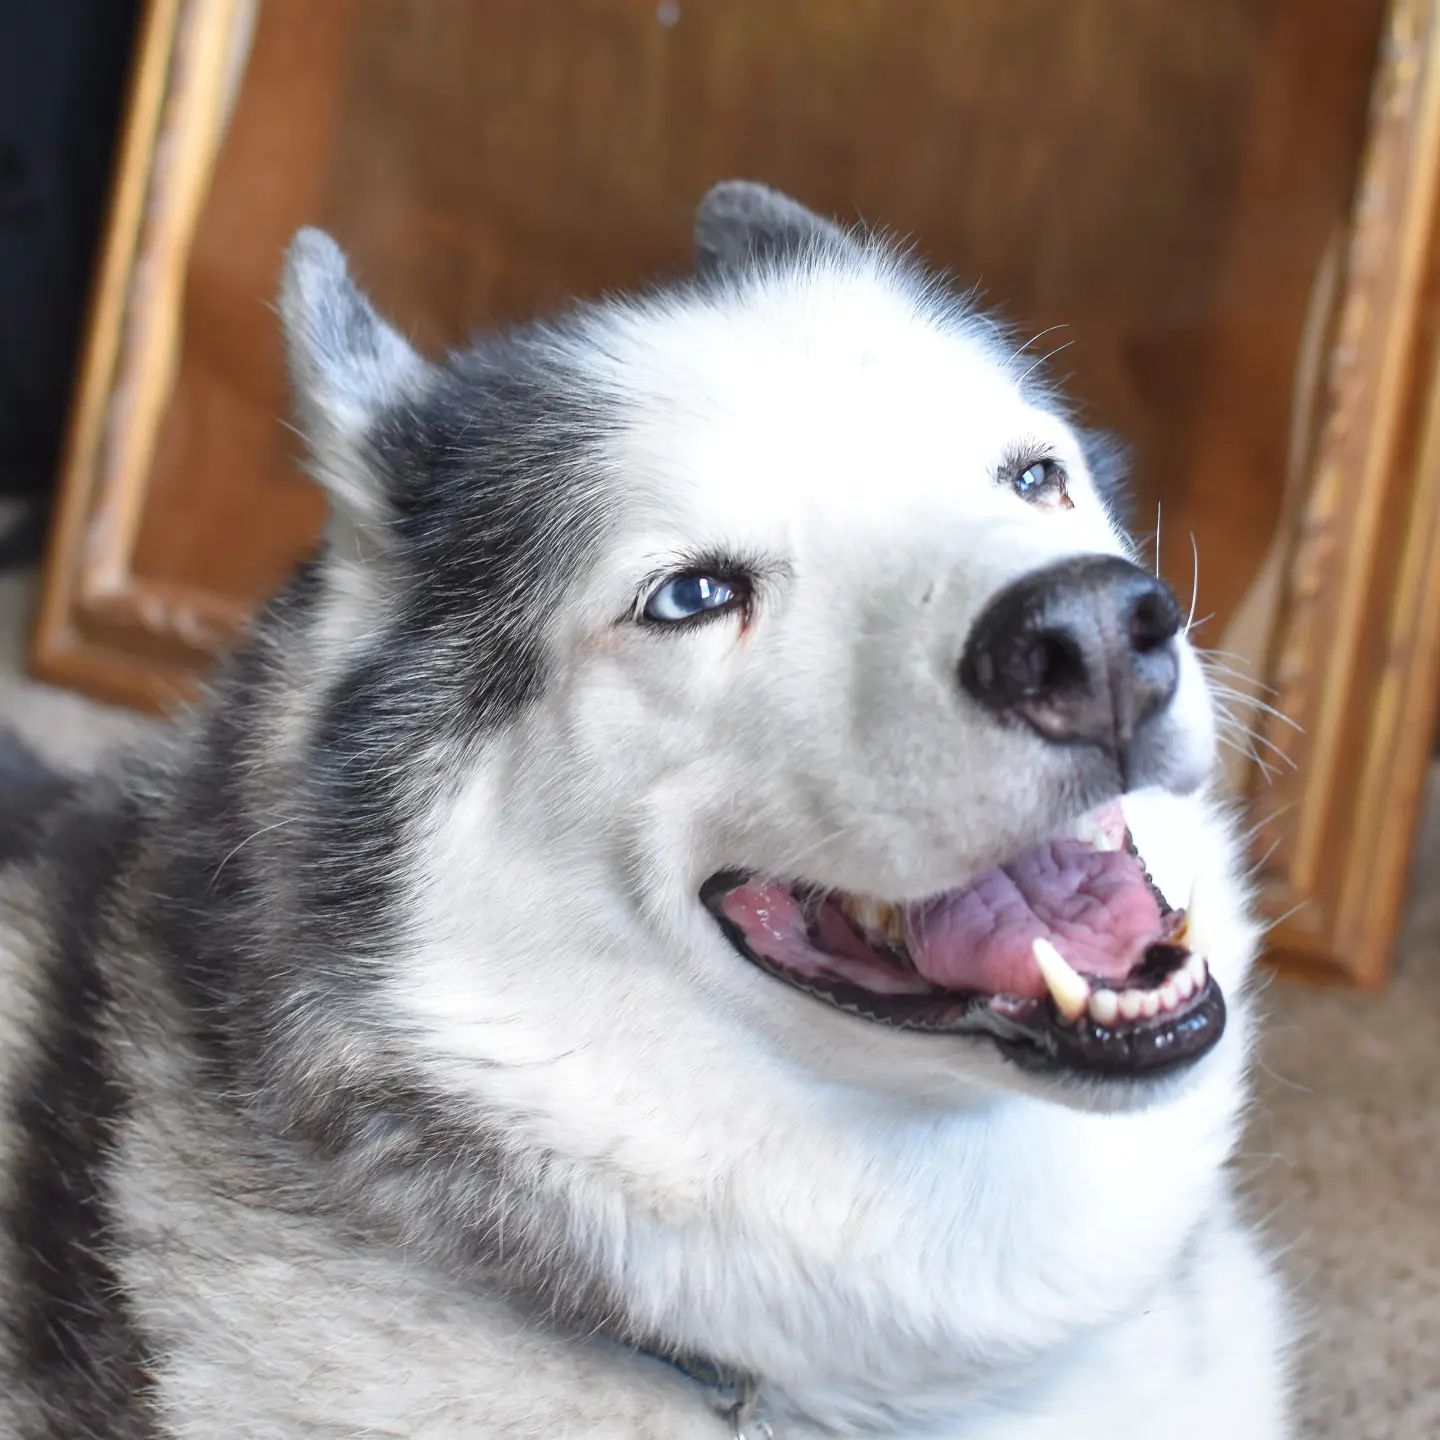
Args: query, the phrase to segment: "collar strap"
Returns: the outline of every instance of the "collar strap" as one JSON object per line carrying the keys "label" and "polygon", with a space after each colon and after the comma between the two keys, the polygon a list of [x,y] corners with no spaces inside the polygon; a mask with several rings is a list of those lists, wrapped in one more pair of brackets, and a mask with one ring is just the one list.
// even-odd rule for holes
{"label": "collar strap", "polygon": [[709,1391],[717,1412],[729,1422],[732,1440],[774,1440],[774,1431],[758,1409],[758,1383],[754,1377],[741,1374],[701,1356],[686,1354],[669,1354],[653,1351],[642,1346],[634,1346],[635,1353],[667,1365],[692,1382]]}

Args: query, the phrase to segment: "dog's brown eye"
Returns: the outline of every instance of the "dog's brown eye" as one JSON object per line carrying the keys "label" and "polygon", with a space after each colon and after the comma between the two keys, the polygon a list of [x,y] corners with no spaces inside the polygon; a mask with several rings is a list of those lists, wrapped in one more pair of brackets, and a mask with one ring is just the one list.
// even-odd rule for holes
{"label": "dog's brown eye", "polygon": [[1011,486],[1021,498],[1034,502],[1045,501],[1069,507],[1065,471],[1055,460],[1043,459],[1034,461],[1014,475]]}

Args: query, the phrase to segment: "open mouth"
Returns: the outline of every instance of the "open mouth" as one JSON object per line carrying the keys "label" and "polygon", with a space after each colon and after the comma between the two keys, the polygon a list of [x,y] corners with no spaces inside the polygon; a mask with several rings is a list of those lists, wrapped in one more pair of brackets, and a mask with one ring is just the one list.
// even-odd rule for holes
{"label": "open mouth", "polygon": [[739,952],[769,975],[854,1016],[891,1027],[940,1034],[989,1036],[1012,1059],[1028,1068],[1121,1076],[1150,1074],[1197,1059],[1216,1043],[1224,1030],[1226,1005],[1197,942],[1193,895],[1186,910],[1174,909],[1151,881],[1116,802],[1096,810],[1033,849],[977,876],[965,886],[919,903],[901,905],[729,871],[711,877],[700,897]]}

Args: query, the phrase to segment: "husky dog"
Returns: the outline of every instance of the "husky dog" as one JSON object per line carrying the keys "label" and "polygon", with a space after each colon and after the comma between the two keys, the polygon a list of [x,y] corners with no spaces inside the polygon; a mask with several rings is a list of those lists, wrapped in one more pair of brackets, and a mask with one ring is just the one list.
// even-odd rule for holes
{"label": "husky dog", "polygon": [[323,548],[261,617],[201,708],[165,746],[81,785],[10,763],[0,913],[1,1434],[9,1437],[246,1437],[961,1437],[965,1440],[1275,1440],[1286,1433],[1285,1303],[1224,1174],[1244,1102],[1253,948],[1232,830],[1204,790],[1215,744],[1210,699],[1175,596],[1136,560],[1084,440],[998,331],[907,257],[755,184],[729,182],[702,202],[694,277],[425,360],[374,312],[326,235],[303,231],[288,254],[280,304],[300,423],[332,508]]}

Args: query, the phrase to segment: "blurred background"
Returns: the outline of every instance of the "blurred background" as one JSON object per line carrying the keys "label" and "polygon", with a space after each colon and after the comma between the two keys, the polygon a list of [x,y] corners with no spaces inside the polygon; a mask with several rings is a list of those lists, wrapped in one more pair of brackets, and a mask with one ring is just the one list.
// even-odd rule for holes
{"label": "blurred background", "polygon": [[1440,440],[1436,343],[1440,301],[1440,6],[1429,0],[581,0],[0,0],[0,714],[54,756],[85,765],[189,697],[246,617],[315,541],[321,505],[297,469],[272,300],[283,246],[301,223],[332,230],[382,309],[424,346],[687,268],[694,202],[718,178],[767,180],[824,212],[897,232],[1003,316],[1080,411],[1129,446],[1136,535],[1182,595],[1194,588],[1226,721],[1226,785],[1249,831],[1274,972],[1259,1105],[1239,1165],[1307,1301],[1306,1434],[1344,1440],[1440,1437],[1440,808],[1432,759],[1440,670]]}

